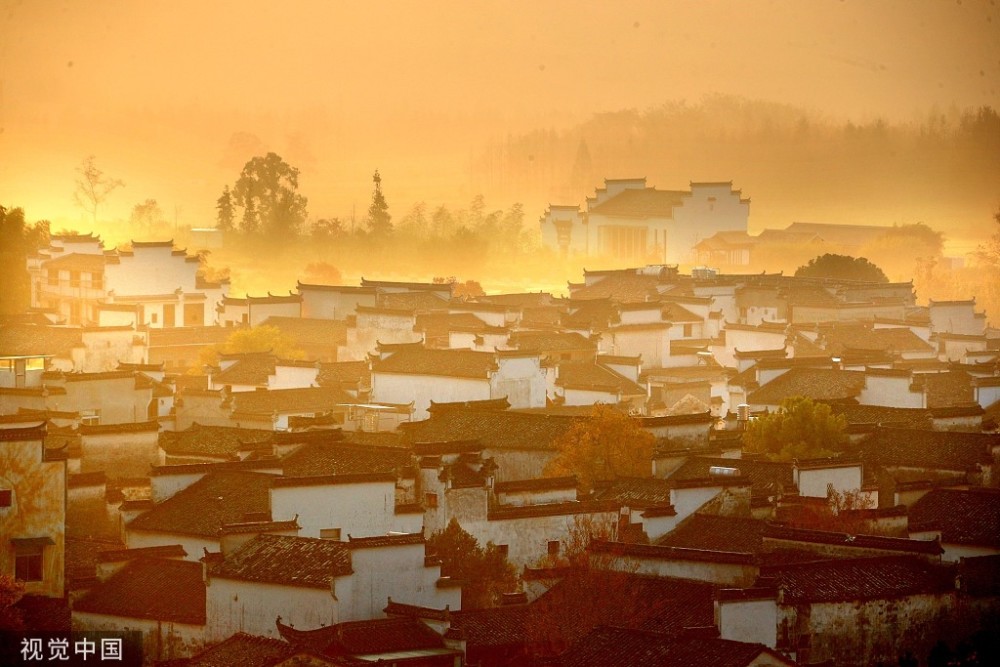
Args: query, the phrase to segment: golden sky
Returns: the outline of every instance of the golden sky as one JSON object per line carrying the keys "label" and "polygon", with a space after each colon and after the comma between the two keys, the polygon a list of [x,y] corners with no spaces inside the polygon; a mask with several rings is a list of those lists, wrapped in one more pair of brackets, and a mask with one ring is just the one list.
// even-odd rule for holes
{"label": "golden sky", "polygon": [[0,0],[0,203],[26,206],[30,217],[72,218],[73,169],[90,153],[106,171],[127,181],[129,194],[118,197],[112,213],[124,218],[133,203],[151,196],[190,219],[210,216],[214,198],[244,159],[237,131],[297,160],[312,201],[340,212],[366,199],[373,167],[391,164],[398,200],[462,200],[472,194],[460,174],[472,155],[491,139],[535,127],[563,127],[598,111],[650,107],[672,100],[696,101],[709,93],[723,93],[793,104],[836,118],[911,120],[935,107],[1000,105],[1000,12],[994,0],[928,0],[680,2],[447,1],[395,2],[305,2],[170,0]]}

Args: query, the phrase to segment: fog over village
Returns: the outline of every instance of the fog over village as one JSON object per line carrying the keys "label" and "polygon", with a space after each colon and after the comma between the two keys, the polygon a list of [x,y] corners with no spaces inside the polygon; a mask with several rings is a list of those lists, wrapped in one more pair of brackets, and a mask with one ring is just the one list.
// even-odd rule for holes
{"label": "fog over village", "polygon": [[1000,10],[994,1],[498,3],[225,3],[0,1],[0,664],[478,667],[1000,665]]}

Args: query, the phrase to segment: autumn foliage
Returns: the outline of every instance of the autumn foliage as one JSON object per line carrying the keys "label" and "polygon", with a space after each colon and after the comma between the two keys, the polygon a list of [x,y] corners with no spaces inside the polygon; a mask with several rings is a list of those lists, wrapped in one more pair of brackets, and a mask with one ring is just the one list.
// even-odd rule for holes
{"label": "autumn foliage", "polygon": [[642,429],[634,419],[613,407],[597,404],[588,418],[578,420],[554,443],[559,455],[546,467],[545,476],[555,476],[575,475],[583,491],[591,491],[596,482],[624,477],[649,477],[651,472],[654,438],[650,433]]}

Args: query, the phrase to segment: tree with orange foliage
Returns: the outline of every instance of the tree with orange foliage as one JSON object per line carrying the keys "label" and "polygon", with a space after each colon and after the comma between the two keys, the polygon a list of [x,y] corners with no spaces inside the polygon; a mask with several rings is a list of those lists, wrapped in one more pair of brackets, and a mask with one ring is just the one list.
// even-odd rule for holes
{"label": "tree with orange foliage", "polygon": [[561,436],[554,443],[559,455],[545,468],[545,475],[551,477],[575,475],[584,491],[592,490],[596,482],[623,477],[647,477],[651,476],[654,436],[642,429],[634,419],[611,406],[596,404],[588,418],[578,420]]}
{"label": "tree with orange foliage", "polygon": [[14,606],[24,595],[24,583],[7,574],[0,574],[0,630],[13,631],[24,630],[24,625],[20,610]]}

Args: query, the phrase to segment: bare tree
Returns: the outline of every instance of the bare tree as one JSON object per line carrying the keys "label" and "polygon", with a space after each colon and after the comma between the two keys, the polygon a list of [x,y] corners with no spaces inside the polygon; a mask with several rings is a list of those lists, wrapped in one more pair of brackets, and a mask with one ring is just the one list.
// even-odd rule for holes
{"label": "bare tree", "polygon": [[124,186],[124,182],[118,179],[114,179],[107,176],[95,165],[95,157],[92,155],[85,158],[77,170],[78,175],[74,197],[75,204],[91,214],[92,222],[96,225],[98,208],[103,204],[111,193],[116,189]]}

